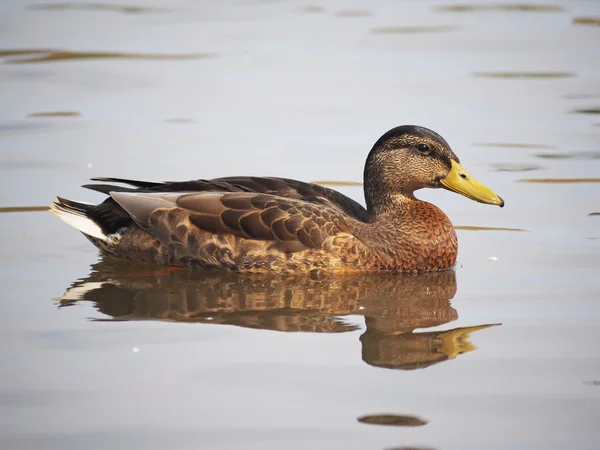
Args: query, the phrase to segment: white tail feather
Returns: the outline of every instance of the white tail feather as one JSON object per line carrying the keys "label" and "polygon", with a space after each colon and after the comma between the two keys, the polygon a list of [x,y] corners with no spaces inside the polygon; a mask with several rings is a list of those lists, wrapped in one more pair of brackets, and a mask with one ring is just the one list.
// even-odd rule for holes
{"label": "white tail feather", "polygon": [[90,292],[103,286],[107,282],[85,282],[83,284],[69,288],[62,297],[57,297],[52,299],[56,301],[63,300],[63,301],[70,300],[81,300],[85,299],[86,294]]}
{"label": "white tail feather", "polygon": [[59,204],[54,203],[50,208],[50,212],[68,224],[72,226],[84,234],[106,241],[107,237],[102,231],[100,227],[90,219],[83,214],[74,210],[68,209]]}

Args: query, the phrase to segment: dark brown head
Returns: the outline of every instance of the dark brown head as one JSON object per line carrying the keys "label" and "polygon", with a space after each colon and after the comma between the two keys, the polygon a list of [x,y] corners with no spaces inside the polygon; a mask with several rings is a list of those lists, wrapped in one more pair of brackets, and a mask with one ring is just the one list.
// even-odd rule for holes
{"label": "dark brown head", "polygon": [[503,206],[503,200],[490,190],[478,182],[462,168],[457,157],[448,144],[441,136],[429,129],[417,126],[407,125],[394,128],[387,132],[376,142],[367,158],[364,174],[364,185],[367,207],[371,213],[398,198],[413,198],[414,191],[424,188],[446,188],[479,202]]}

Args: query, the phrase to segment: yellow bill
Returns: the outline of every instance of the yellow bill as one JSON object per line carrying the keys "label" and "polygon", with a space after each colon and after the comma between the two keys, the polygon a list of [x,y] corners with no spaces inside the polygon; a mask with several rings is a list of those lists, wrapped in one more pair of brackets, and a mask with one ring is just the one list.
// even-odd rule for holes
{"label": "yellow bill", "polygon": [[496,205],[502,207],[504,206],[504,201],[494,192],[479,182],[474,178],[456,161],[451,161],[452,167],[450,172],[445,179],[439,180],[445,188],[449,190],[460,194],[466,197],[481,203]]}

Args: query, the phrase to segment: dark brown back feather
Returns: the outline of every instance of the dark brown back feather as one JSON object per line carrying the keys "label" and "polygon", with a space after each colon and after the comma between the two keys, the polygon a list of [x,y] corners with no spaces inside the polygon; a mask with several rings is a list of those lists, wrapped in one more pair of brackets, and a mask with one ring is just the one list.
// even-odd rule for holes
{"label": "dark brown back feather", "polygon": [[[368,222],[369,215],[365,208],[355,201],[336,191],[322,186],[284,178],[238,177],[227,177],[209,180],[196,180],[181,182],[166,182],[162,183],[114,178],[94,178],[95,181],[125,183],[135,188],[106,184],[90,184],[83,187],[107,194],[111,192],[137,192],[141,193],[164,192],[228,192],[266,194],[284,199],[300,200],[305,205],[316,205],[318,210],[325,208],[361,222]],[[133,221],[121,206],[110,197],[102,203],[91,208],[87,215],[101,227],[104,233],[109,234],[116,232],[119,228],[131,225]],[[275,239],[286,240],[293,239],[281,220],[283,212],[290,213],[291,204],[282,204],[279,200],[270,205],[261,203],[261,195],[250,198],[253,208],[259,209],[260,221],[271,226]],[[197,199],[203,203],[201,210],[213,214],[221,208],[219,199]],[[238,231],[244,235],[249,232],[258,235],[268,236],[260,230],[259,223],[253,224],[251,219],[245,219],[243,228]],[[234,210],[245,210],[249,206],[235,196],[228,196],[225,200],[227,208]],[[218,228],[213,217],[196,217],[197,226],[208,231]],[[329,219],[317,215],[313,217],[314,223],[324,226],[331,232],[332,226],[327,223]],[[194,210],[195,208],[191,203],[184,207]],[[290,214],[299,214],[297,209]],[[209,211],[209,205],[214,208]]]}

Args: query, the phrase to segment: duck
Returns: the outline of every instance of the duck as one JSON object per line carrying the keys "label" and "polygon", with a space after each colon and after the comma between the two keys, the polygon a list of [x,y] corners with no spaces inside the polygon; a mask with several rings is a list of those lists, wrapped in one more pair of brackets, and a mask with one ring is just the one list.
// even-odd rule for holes
{"label": "duck", "polygon": [[446,270],[455,267],[458,249],[457,235],[450,220],[439,207],[415,197],[415,191],[426,188],[444,188],[478,202],[503,207],[504,200],[469,174],[444,138],[430,129],[414,125],[402,125],[389,130],[376,141],[366,159],[363,178],[365,206],[335,190],[321,185],[286,178],[242,176],[184,181],[151,182],[118,178],[91,178],[95,183],[81,186],[108,196],[101,204],[90,204],[58,197],[49,211],[78,230],[104,254],[119,258],[168,266],[259,273],[279,272],[284,273],[400,272],[416,273]]}

